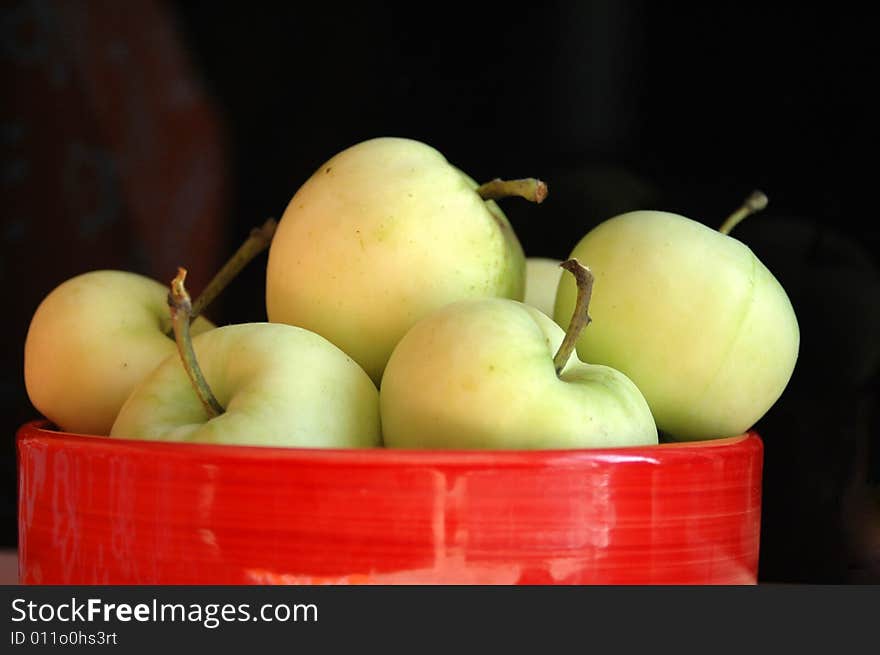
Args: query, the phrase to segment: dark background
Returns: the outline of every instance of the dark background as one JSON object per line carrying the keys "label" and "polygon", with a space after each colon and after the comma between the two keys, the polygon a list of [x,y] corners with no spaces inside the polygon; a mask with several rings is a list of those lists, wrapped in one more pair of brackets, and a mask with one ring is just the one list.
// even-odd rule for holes
{"label": "dark background", "polygon": [[[880,333],[880,231],[873,210],[876,136],[872,88],[877,78],[870,20],[827,3],[798,8],[709,3],[672,7],[669,3],[600,0],[527,6],[510,3],[472,3],[465,8],[407,3],[344,9],[332,3],[133,2],[125,13],[147,6],[160,39],[125,41],[134,20],[106,2],[43,3],[2,2],[3,46],[28,34],[28,19],[50,27],[61,53],[74,52],[83,21],[107,17],[113,48],[150,53],[150,47],[176,47],[215,132],[210,133],[222,157],[220,202],[206,223],[220,239],[217,256],[228,254],[254,224],[281,213],[298,186],[327,158],[358,141],[384,134],[426,141],[475,178],[538,176],[547,181],[551,195],[540,208],[509,200],[504,207],[528,255],[564,258],[588,229],[616,213],[641,207],[674,211],[716,227],[754,187],[766,191],[771,205],[735,231],[782,281],[796,307],[802,331],[802,349],[795,375],[782,398],[757,426],[765,440],[765,481],[760,580],[783,582],[860,582],[880,580],[878,337]],[[15,470],[13,436],[18,425],[36,415],[24,392],[20,365],[27,322],[42,297],[63,279],[92,268],[121,265],[164,280],[169,269],[133,237],[88,251],[88,258],[41,258],[42,279],[32,280],[16,214],[41,221],[15,190],[15,162],[29,153],[13,150],[15,113],[27,114],[34,87],[11,73],[0,153],[4,169],[3,287],[16,311],[4,322],[2,543],[15,544]],[[262,258],[241,275],[214,310],[218,322],[264,320]],[[125,88],[149,105],[152,79],[132,69]],[[139,230],[150,235],[169,233],[168,216],[154,215]],[[97,120],[106,106],[83,101],[82,120]],[[27,64],[4,46],[4,72]],[[115,140],[106,164],[112,170],[126,161]],[[70,83],[102,90],[80,67]],[[115,221],[125,225],[129,205],[121,201]],[[33,178],[41,197],[58,191]],[[182,135],[204,128],[205,121],[183,125]],[[52,224],[40,226],[40,239],[53,240]],[[76,212],[58,195],[58,215]],[[42,112],[48,130],[56,114]],[[96,245],[80,232],[83,249]],[[52,153],[52,142],[36,146]]]}

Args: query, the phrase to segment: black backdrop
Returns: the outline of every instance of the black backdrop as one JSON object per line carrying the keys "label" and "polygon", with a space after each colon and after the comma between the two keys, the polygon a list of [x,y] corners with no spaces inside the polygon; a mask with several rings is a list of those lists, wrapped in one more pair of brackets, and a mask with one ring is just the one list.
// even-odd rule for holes
{"label": "black backdrop", "polygon": [[[233,188],[225,235],[229,249],[253,225],[269,215],[279,216],[298,185],[330,155],[360,140],[381,135],[407,136],[428,142],[475,178],[538,176],[548,181],[551,195],[539,211],[514,201],[504,206],[528,254],[562,258],[590,227],[618,212],[642,207],[675,211],[715,226],[755,187],[769,195],[769,209],[737,230],[789,289],[801,321],[803,349],[792,385],[758,427],[766,437],[765,492],[761,579],[779,581],[846,582],[876,579],[880,565],[880,514],[877,509],[878,457],[878,252],[880,232],[869,201],[876,168],[872,90],[877,70],[867,50],[872,36],[866,16],[847,13],[826,2],[803,8],[706,3],[685,7],[631,0],[597,0],[528,6],[511,3],[473,3],[465,7],[410,3],[342,9],[337,4],[176,2],[169,4],[198,75],[219,109],[230,138]],[[228,290],[221,307],[228,320],[264,320],[262,267],[248,269]],[[3,480],[7,498],[14,498],[14,479]]]}

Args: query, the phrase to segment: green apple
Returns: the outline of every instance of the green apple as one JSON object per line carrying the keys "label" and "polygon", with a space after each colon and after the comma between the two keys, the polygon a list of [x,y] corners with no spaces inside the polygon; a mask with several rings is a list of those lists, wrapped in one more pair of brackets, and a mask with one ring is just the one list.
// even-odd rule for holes
{"label": "green apple", "polygon": [[527,257],[526,262],[526,278],[524,303],[531,306],[552,317],[554,313],[555,301],[558,286],[563,270],[560,266],[561,260],[542,257]]}
{"label": "green apple", "polygon": [[[78,275],[60,284],[42,300],[31,320],[24,347],[24,378],[29,399],[36,409],[63,431],[107,436],[121,406],[136,384],[163,359],[176,351],[167,301],[168,287],[148,277],[125,271],[97,270]],[[278,223],[270,219],[252,232],[206,286],[196,301],[192,331],[197,334],[213,328],[213,323],[198,316],[248,262],[268,247]]]}
{"label": "green apple", "polygon": [[[380,446],[381,442],[378,391],[368,376],[351,358],[321,336],[294,326],[261,322],[227,325],[195,336],[191,341],[185,330],[178,332],[181,321],[174,319],[180,353],[167,356],[133,391],[123,404],[109,434],[116,438],[266,446],[347,448]],[[207,408],[203,394],[207,394],[216,411]],[[188,328],[188,313],[181,322]],[[193,374],[199,381],[194,386]]]}
{"label": "green apple", "polygon": [[[446,306],[417,322],[395,347],[382,379],[380,401],[385,446],[400,448],[464,449],[540,449],[610,447],[653,444],[659,441],[656,426],[646,401],[632,381],[611,367],[584,363],[571,354],[577,333],[586,325],[589,290],[584,281],[582,299],[566,333],[546,315],[531,306],[509,299],[491,298],[463,300]],[[566,261],[566,267],[587,279],[588,271],[574,268],[576,263]]]}
{"label": "green apple", "polygon": [[[281,219],[269,253],[266,282],[266,304],[269,321],[301,326],[324,336],[354,358],[378,384],[394,345],[417,320],[450,302],[477,297],[523,298],[525,279],[524,252],[510,224],[494,199],[518,193],[495,182],[480,186],[445,159],[441,153],[426,144],[409,139],[388,137],[369,140],[343,150],[320,167],[295,193]],[[547,188],[540,182],[522,194],[539,203]]]}
{"label": "green apple", "polygon": [[170,355],[135,388],[122,407],[110,432],[111,437],[135,439],[247,445],[305,447],[373,447],[381,444],[377,389],[363,370],[350,358],[324,338],[301,328],[282,324],[246,323],[223,326],[196,336],[193,345],[201,370],[223,411],[215,417],[208,417],[194,390],[177,353]]}
{"label": "green apple", "polygon": [[[107,435],[121,406],[134,387],[164,358],[176,352],[167,303],[167,287],[150,278],[125,271],[99,270],[81,274],[62,283],[48,294],[39,305],[30,323],[24,347],[24,376],[27,393],[34,407],[60,429],[75,433]],[[209,330],[214,325],[202,317],[192,324],[195,334]]]}
{"label": "green apple", "polygon": [[[677,214],[658,211],[635,211],[613,217],[589,231],[570,253],[589,265],[596,277],[596,289],[591,307],[596,326],[581,335],[577,347],[580,357],[619,369],[636,383],[647,399],[660,430],[674,439],[697,440],[737,435],[752,427],[778,399],[792,375],[799,349],[799,327],[792,305],[780,283],[745,244],[726,234],[734,222],[762,206],[756,195],[718,231]],[[568,315],[575,301],[575,287],[565,278],[560,283],[555,306],[557,321]]]}

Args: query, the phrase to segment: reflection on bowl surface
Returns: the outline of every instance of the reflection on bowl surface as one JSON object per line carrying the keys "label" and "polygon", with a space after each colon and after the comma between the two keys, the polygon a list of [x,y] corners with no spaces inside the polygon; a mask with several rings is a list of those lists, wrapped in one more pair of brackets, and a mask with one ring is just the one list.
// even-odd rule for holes
{"label": "reflection on bowl surface", "polygon": [[599,450],[535,451],[492,451],[308,450],[129,441],[56,432],[44,421],[34,421],[18,430],[20,582],[32,584],[753,584],[757,581],[763,445],[756,433],[708,442]]}

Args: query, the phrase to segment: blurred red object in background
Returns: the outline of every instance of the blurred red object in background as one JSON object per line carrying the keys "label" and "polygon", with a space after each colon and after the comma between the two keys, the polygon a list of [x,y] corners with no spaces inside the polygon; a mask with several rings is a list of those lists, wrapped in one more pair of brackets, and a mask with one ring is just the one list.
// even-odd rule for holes
{"label": "blurred red object in background", "polygon": [[[3,210],[0,216],[0,277],[4,282],[3,348],[0,387],[6,436],[35,415],[23,385],[23,347],[30,318],[43,297],[63,280],[94,268],[120,268],[170,281],[180,264],[188,268],[194,292],[207,282],[224,257],[228,179],[225,129],[218,113],[189,62],[169,7],[152,0],[134,0],[125,3],[72,1],[60,3],[24,1],[5,3],[0,10],[0,72],[5,98],[0,107],[0,185]],[[9,437],[2,448],[0,544],[13,544],[15,536],[15,470],[13,440]]]}

